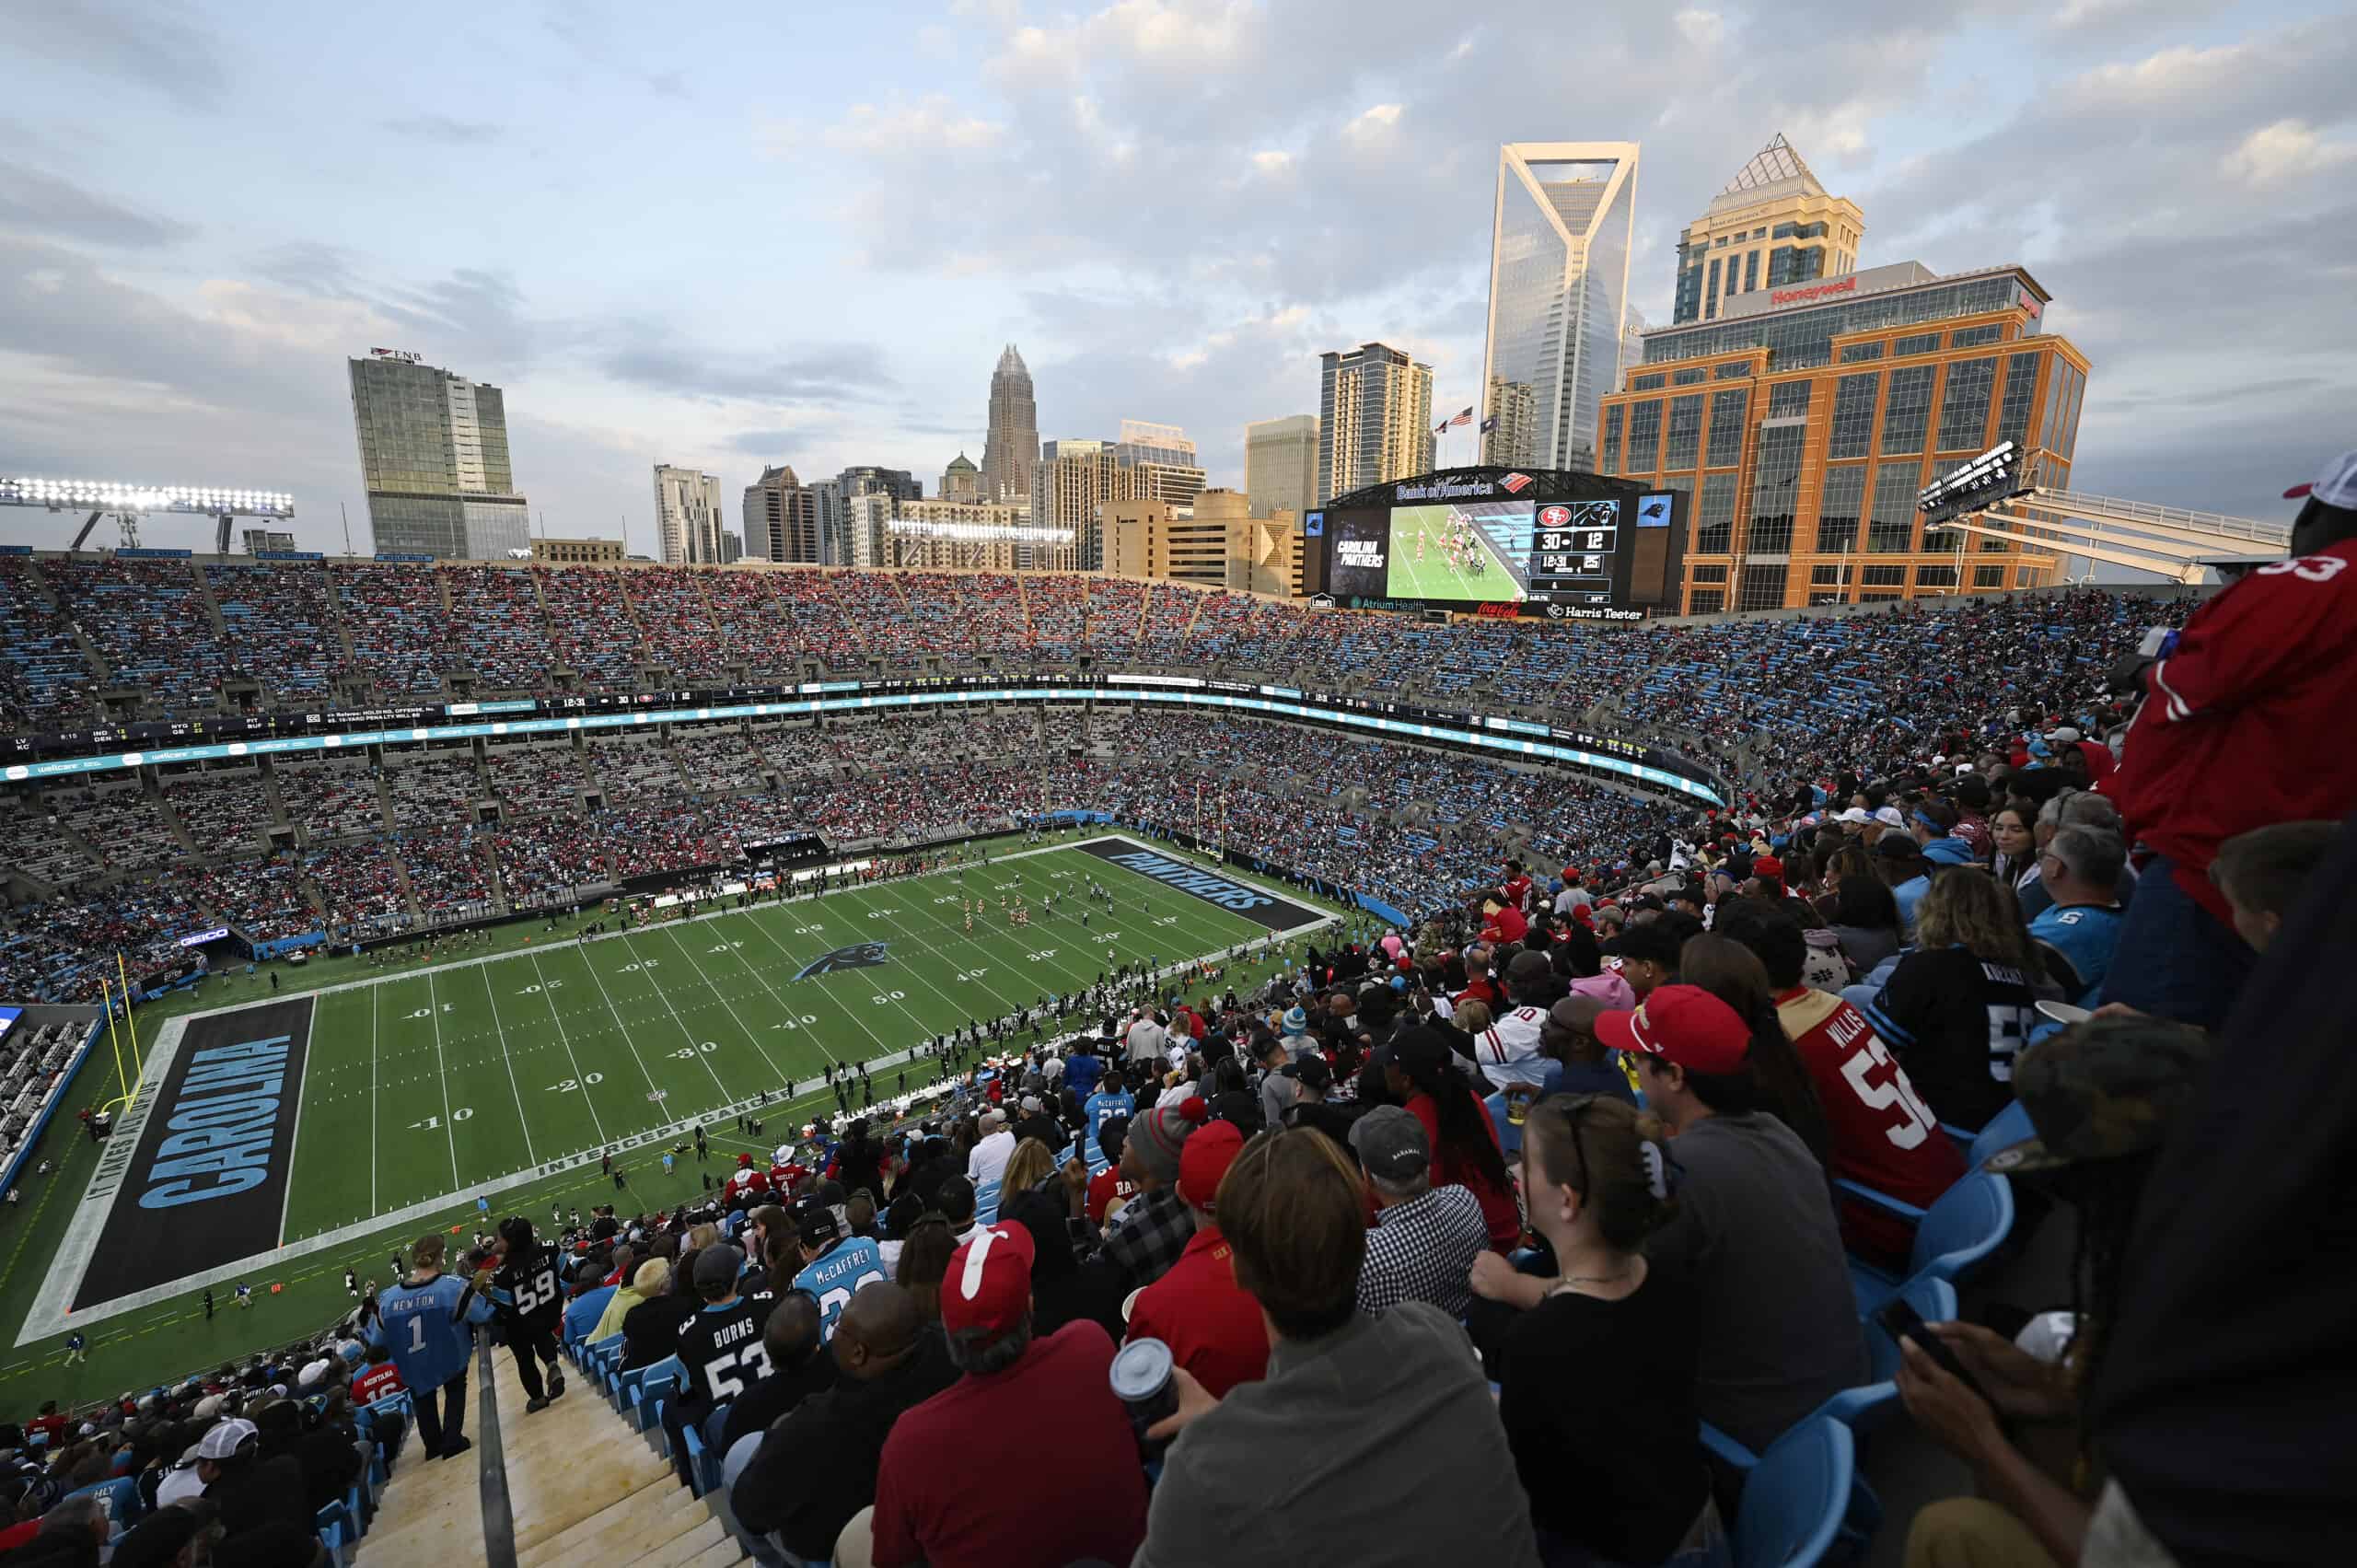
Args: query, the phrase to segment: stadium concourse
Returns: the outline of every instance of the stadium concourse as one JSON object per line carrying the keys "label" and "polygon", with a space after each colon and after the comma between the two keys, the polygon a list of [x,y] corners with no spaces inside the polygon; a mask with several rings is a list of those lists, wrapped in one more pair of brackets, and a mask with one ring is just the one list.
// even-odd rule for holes
{"label": "stadium concourse", "polygon": [[[75,1145],[21,1216],[0,1286],[21,1310],[1,1562],[175,1562],[196,1531],[222,1562],[401,1562],[1045,1563],[2222,1562],[2327,1560],[2346,1493],[2347,1226],[2349,1079],[2328,985],[2349,949],[2357,685],[2357,462],[2320,482],[2284,561],[2196,602],[2094,591],[1629,631],[1386,620],[1098,578],[4,559],[10,719],[39,730],[233,708],[1070,668],[1276,679],[1644,738],[1729,784],[1724,805],[1457,748],[1117,702],[1001,703],[959,718],[711,724],[21,784],[7,824],[13,991],[77,1000],[104,956],[202,923],[403,939],[300,972],[263,964],[139,1007],[149,1070],[102,1160]],[[214,1186],[255,1194],[273,1240],[424,1198],[406,1243],[310,1284],[343,1319],[317,1333],[230,1284],[213,1305],[237,1353],[140,1374],[99,1308],[203,1276],[170,1213]],[[351,1071],[364,996],[405,1090],[399,1163],[362,1147]],[[800,834],[824,842],[842,884],[763,902],[747,851]],[[1051,986],[1028,980],[1034,955],[1085,919],[1086,959]],[[574,902],[580,889],[672,880],[695,904]],[[163,1230],[90,1231],[134,1191],[158,1199]],[[300,1202],[227,1146],[291,1156]],[[320,1099],[284,1109],[298,1053],[317,1056]]]}

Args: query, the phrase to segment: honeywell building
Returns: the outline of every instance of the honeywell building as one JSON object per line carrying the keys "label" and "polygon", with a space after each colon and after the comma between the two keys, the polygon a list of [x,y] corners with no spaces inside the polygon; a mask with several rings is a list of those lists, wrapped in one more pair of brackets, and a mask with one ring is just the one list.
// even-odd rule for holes
{"label": "honeywell building", "polygon": [[2034,483],[2067,489],[2089,362],[2073,343],[2043,329],[2049,295],[2020,265],[1945,275],[1906,262],[1723,298],[1717,317],[1645,333],[1642,358],[1603,404],[1599,470],[1693,495],[1681,601],[1687,614],[1852,602],[2038,587],[2054,579],[2057,557],[2014,540],[1946,531],[1927,539],[1914,503],[1922,487],[2005,439],[2026,450]]}

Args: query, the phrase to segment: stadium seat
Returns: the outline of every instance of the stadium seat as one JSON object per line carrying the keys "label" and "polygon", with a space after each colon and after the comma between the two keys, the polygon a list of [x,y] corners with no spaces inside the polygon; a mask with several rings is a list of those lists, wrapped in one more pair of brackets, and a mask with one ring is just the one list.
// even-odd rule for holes
{"label": "stadium seat", "polygon": [[315,1528],[319,1539],[327,1551],[331,1562],[341,1568],[350,1561],[349,1548],[358,1540],[355,1524],[343,1502],[335,1502],[323,1506],[315,1514]]}
{"label": "stadium seat", "polygon": [[654,1419],[658,1400],[666,1394],[676,1391],[684,1368],[677,1357],[672,1356],[636,1372],[623,1374],[625,1379],[637,1378],[626,1388],[624,1411],[638,1431],[645,1432]]}
{"label": "stadium seat", "polygon": [[2002,1243],[2011,1232],[2014,1216],[2013,1192],[2007,1178],[1978,1171],[1962,1178],[1926,1210],[1919,1211],[1847,1179],[1837,1179],[1837,1187],[1869,1202],[1918,1221],[1908,1275],[1898,1277],[1853,1257],[1849,1261],[1861,1317],[1869,1315],[1910,1281],[1928,1276],[1956,1282]]}
{"label": "stadium seat", "polygon": [[2026,1109],[2016,1101],[2010,1104],[1978,1132],[1969,1138],[1965,1153],[1968,1171],[1979,1171],[1984,1167],[1988,1159],[2004,1148],[2036,1135]]}
{"label": "stadium seat", "polygon": [[1872,1527],[1851,1520],[1856,1452],[1850,1430],[1831,1419],[1818,1415],[1778,1438],[1747,1476],[1733,1536],[1734,1560],[1738,1568],[1807,1568],[1822,1561],[1837,1540],[1847,1534],[1859,1546]]}
{"label": "stadium seat", "polygon": [[[1860,1434],[1872,1431],[1898,1401],[1894,1379],[1900,1354],[1898,1343],[1871,1318],[1864,1328],[1869,1359],[1869,1381],[1831,1396],[1804,1422],[1829,1418]],[[1947,1280],[1925,1274],[1910,1281],[1898,1292],[1926,1322],[1954,1321],[1959,1309],[1955,1287]],[[1759,1464],[1759,1458],[1721,1430],[1703,1423],[1702,1444],[1713,1455],[1735,1470],[1747,1472]]]}

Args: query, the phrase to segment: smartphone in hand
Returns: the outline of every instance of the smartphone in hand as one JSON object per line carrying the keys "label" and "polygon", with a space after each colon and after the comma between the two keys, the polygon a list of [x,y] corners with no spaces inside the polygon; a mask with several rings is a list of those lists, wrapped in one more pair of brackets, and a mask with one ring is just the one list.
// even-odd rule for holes
{"label": "smartphone in hand", "polygon": [[1995,1403],[1945,1342],[1932,1331],[1921,1315],[1905,1298],[1895,1296],[1875,1312],[1875,1322],[1896,1342],[1911,1341],[1943,1370],[1962,1382],[1973,1393],[1995,1408]]}

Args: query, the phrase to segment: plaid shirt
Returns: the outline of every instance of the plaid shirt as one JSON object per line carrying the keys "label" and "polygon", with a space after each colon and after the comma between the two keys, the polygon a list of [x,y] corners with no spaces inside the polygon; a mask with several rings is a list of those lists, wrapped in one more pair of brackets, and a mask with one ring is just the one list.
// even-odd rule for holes
{"label": "plaid shirt", "polygon": [[1178,1260],[1194,1231],[1193,1216],[1172,1184],[1136,1198],[1124,1208],[1104,1248],[1104,1255],[1125,1272],[1134,1288],[1155,1283]]}
{"label": "plaid shirt", "polygon": [[1478,1198],[1466,1187],[1452,1185],[1434,1189],[1416,1200],[1382,1210],[1368,1234],[1357,1296],[1358,1309],[1377,1317],[1404,1299],[1429,1302],[1452,1317],[1462,1318],[1469,1307],[1469,1273],[1476,1256],[1490,1245],[1487,1225]]}

